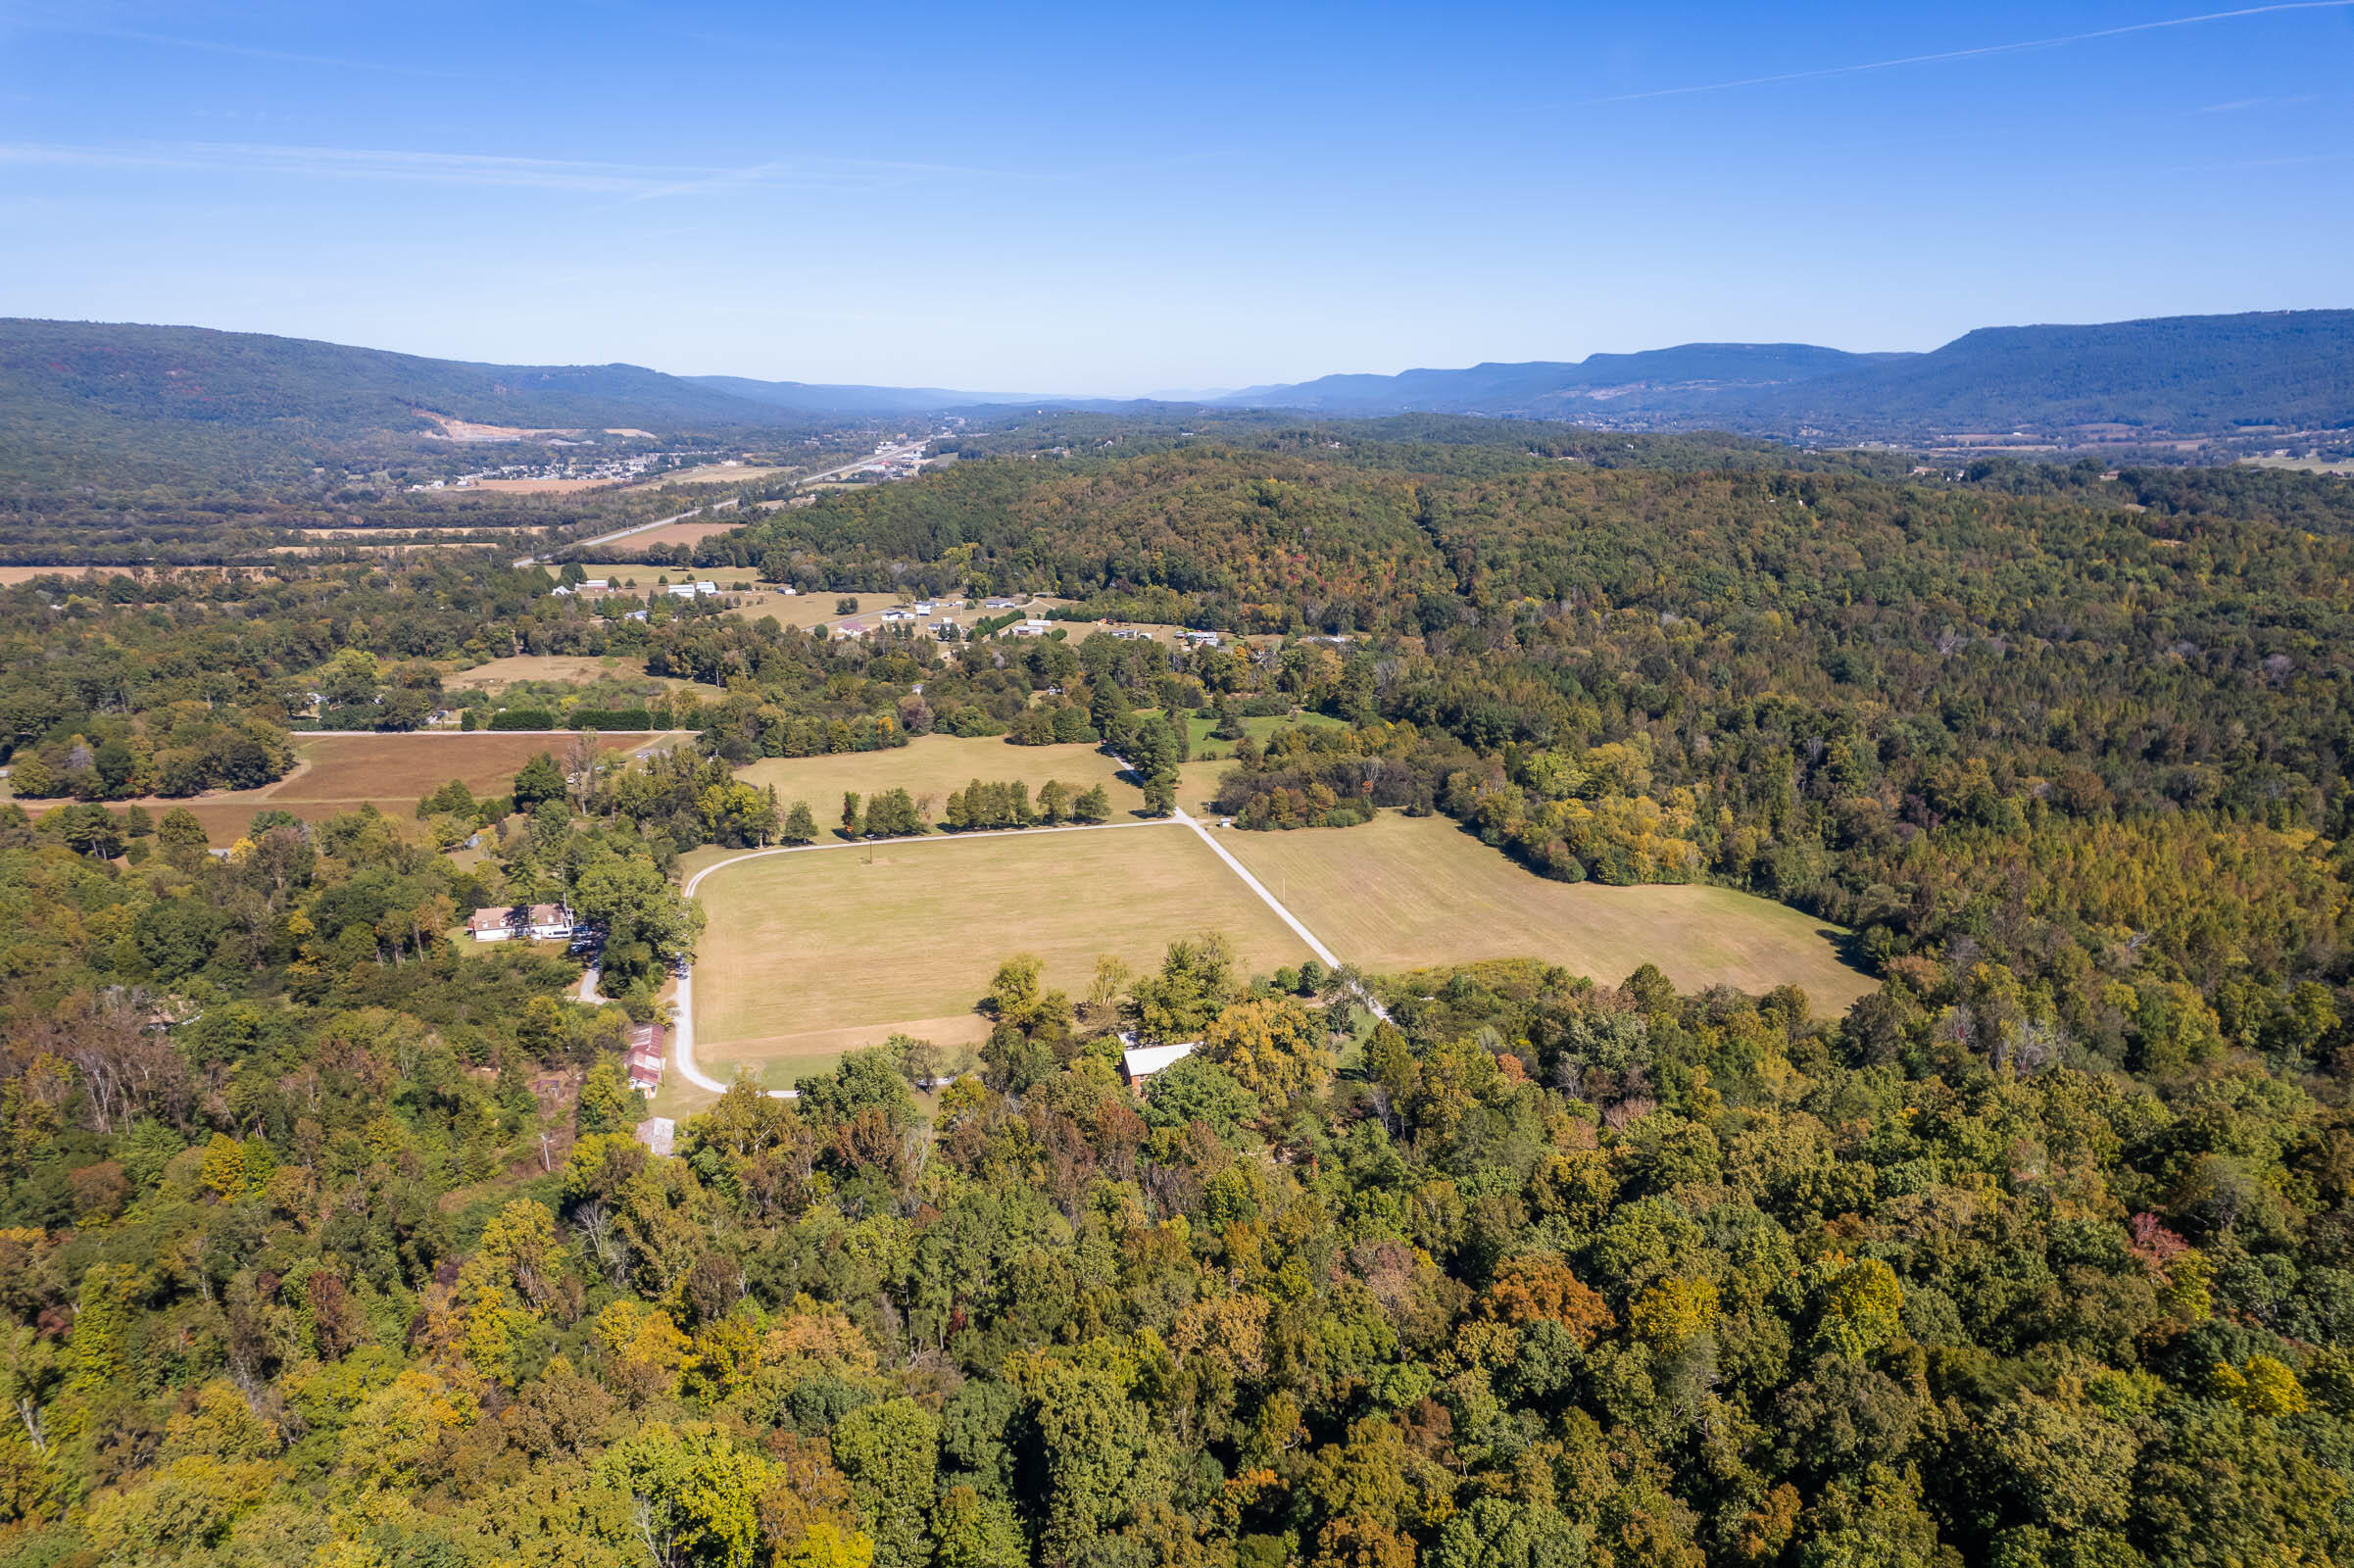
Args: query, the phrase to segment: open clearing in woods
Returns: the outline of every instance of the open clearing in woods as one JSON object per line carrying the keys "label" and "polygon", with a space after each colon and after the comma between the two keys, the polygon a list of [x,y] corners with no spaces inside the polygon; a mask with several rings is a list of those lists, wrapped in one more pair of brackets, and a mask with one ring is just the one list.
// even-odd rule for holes
{"label": "open clearing in woods", "polygon": [[743,526],[745,518],[731,509],[715,520],[708,516],[697,517],[628,536],[625,540],[613,541],[616,545],[639,551],[653,545],[671,546],[682,545],[693,546],[705,539]]}
{"label": "open clearing in woods", "polygon": [[693,688],[711,696],[724,695],[720,688],[677,677],[658,677],[647,674],[644,659],[613,656],[512,656],[496,659],[444,677],[442,686],[451,690],[481,690],[494,694],[520,682],[554,682],[588,684],[604,681],[624,683],[648,692]]}
{"label": "open clearing in woods", "polygon": [[783,808],[805,800],[828,834],[839,819],[843,794],[853,790],[864,797],[902,787],[919,799],[931,795],[933,821],[942,818],[949,792],[962,789],[975,777],[987,782],[1025,781],[1035,802],[1038,789],[1050,779],[1084,787],[1102,783],[1110,799],[1115,820],[1142,808],[1142,792],[1121,778],[1116,763],[1096,748],[1077,744],[1035,747],[1013,746],[999,738],[967,738],[934,735],[915,738],[905,748],[796,759],[766,759],[738,769],[738,777],[757,786],[774,785]]}
{"label": "open clearing in woods", "polygon": [[696,966],[696,1054],[702,1069],[724,1081],[745,1065],[778,1089],[857,1049],[903,1031],[949,1046],[986,1038],[988,1022],[973,1010],[1001,960],[1026,951],[1044,960],[1046,984],[1084,997],[1099,954],[1115,954],[1139,970],[1157,966],[1168,942],[1212,930],[1229,936],[1244,973],[1268,972],[1310,956],[1295,935],[1182,824],[1170,822],[1054,834],[929,838],[751,858],[712,871],[697,889],[709,916]]}
{"label": "open clearing in woods", "polygon": [[[389,814],[411,818],[417,800],[454,777],[463,779],[477,796],[507,794],[515,774],[532,756],[545,751],[562,763],[575,739],[570,734],[435,733],[297,736],[294,744],[301,761],[289,776],[256,790],[213,793],[186,800],[154,799],[113,804],[118,810],[138,803],[155,815],[184,805],[197,815],[215,844],[229,844],[242,834],[256,812],[269,808],[283,809],[307,820],[322,820],[370,802]],[[685,731],[662,734],[602,734],[598,738],[605,751],[629,752],[693,740]]]}
{"label": "open clearing in woods", "polygon": [[1793,909],[1729,889],[1698,885],[1619,887],[1555,882],[1536,876],[1443,816],[1417,818],[1387,810],[1370,823],[1349,828],[1268,832],[1213,829],[1221,843],[1343,958],[1369,972],[1389,973],[1490,958],[1534,957],[1612,985],[1645,962],[1655,962],[1683,991],[1720,984],[1758,994],[1788,983],[1802,988],[1818,1015],[1837,1016],[1877,983],[1840,959],[1836,943],[1845,933]]}

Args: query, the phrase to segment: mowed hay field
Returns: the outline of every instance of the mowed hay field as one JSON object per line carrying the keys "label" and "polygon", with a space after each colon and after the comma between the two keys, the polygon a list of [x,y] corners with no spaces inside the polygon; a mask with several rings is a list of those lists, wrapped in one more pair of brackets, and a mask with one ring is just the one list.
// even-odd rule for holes
{"label": "mowed hay field", "polygon": [[[156,815],[182,805],[195,812],[215,844],[231,844],[263,808],[282,809],[309,820],[322,820],[370,802],[388,813],[409,818],[417,800],[454,777],[462,779],[479,796],[506,794],[515,774],[532,756],[545,751],[562,762],[574,738],[567,734],[434,732],[355,736],[331,735],[296,737],[299,765],[288,777],[257,790],[214,793],[188,800],[148,799],[138,802]],[[598,738],[605,749],[623,753],[692,741],[692,735],[674,734],[604,734]]]}
{"label": "mowed hay field", "polygon": [[865,797],[900,787],[918,798],[933,796],[933,821],[941,818],[949,792],[962,789],[975,777],[987,782],[1024,781],[1035,799],[1038,789],[1050,779],[1084,787],[1102,782],[1110,798],[1114,821],[1142,808],[1142,792],[1119,776],[1117,764],[1099,750],[1084,745],[1013,746],[999,738],[967,738],[934,735],[915,738],[905,748],[796,759],[766,759],[738,769],[738,777],[756,786],[773,785],[785,809],[796,800],[807,801],[822,827],[838,822],[844,792],[854,791]]}
{"label": "mowed hay field", "polygon": [[725,1080],[743,1063],[779,1088],[850,1051],[904,1031],[949,1045],[985,1039],[987,1023],[973,1010],[1001,960],[1025,951],[1043,959],[1047,984],[1083,997],[1099,954],[1116,954],[1138,970],[1156,966],[1168,942],[1215,930],[1232,940],[1244,972],[1267,972],[1310,956],[1299,939],[1182,824],[1169,822],[1114,828],[963,838],[944,836],[758,856],[712,869],[696,889],[709,916],[695,970],[696,1054],[703,1070]]}
{"label": "mowed hay field", "polygon": [[693,688],[715,695],[722,689],[676,677],[657,677],[647,674],[644,660],[613,656],[509,656],[443,677],[445,689],[496,692],[518,682],[556,682],[585,684],[608,680],[631,684],[649,691]]}
{"label": "mowed hay field", "polygon": [[731,531],[744,525],[745,518],[730,511],[719,520],[698,517],[630,535],[616,543],[638,550],[655,545],[695,545],[711,536]]}
{"label": "mowed hay field", "polygon": [[873,623],[872,617],[883,610],[893,608],[899,601],[897,595],[876,593],[845,594],[822,590],[787,596],[773,586],[764,587],[753,583],[744,590],[745,603],[730,613],[752,620],[772,616],[782,625],[809,629],[851,617],[834,609],[839,599],[856,598],[859,604],[858,615]]}
{"label": "mowed hay field", "polygon": [[[809,628],[849,617],[834,610],[838,599],[857,598],[860,612],[869,617],[899,602],[897,594],[871,593],[849,595],[824,590],[786,596],[778,585],[761,583],[755,567],[689,567],[634,562],[583,563],[586,577],[615,584],[635,584],[624,591],[642,595],[656,590],[657,578],[666,577],[671,585],[692,581],[711,581],[739,602],[728,613],[753,620],[771,615],[782,625]],[[651,542],[677,542],[649,533],[613,542],[618,547],[632,547]]]}
{"label": "mowed hay field", "polygon": [[1386,811],[1369,824],[1283,833],[1210,829],[1327,947],[1364,970],[1388,973],[1489,958],[1534,957],[1614,985],[1648,960],[1685,991],[1719,984],[1757,994],[1788,983],[1802,988],[1818,1015],[1837,1016],[1877,982],[1841,961],[1834,945],[1840,932],[1800,912],[1728,889],[1697,885],[1619,887],[1555,882],[1536,876],[1441,816],[1416,818]]}

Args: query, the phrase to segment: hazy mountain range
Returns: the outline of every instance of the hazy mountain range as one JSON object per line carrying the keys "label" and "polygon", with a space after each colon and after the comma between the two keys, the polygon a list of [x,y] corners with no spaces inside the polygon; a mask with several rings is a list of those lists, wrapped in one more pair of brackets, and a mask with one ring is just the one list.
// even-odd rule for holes
{"label": "hazy mountain range", "polygon": [[1927,354],[1855,354],[1809,345],[1694,344],[1630,355],[1596,355],[1576,363],[1485,364],[1464,369],[1414,369],[1394,376],[1333,375],[1299,384],[1246,389],[1222,401],[1239,406],[1299,408],[1336,417],[1429,412],[1690,427],[1718,426],[1760,433],[1913,438],[1968,432],[2064,432],[2116,424],[2150,434],[2209,434],[2261,425],[2337,426],[2354,417],[2354,310],[2157,318],[2097,325],[1982,328]]}
{"label": "hazy mountain range", "polygon": [[[2187,437],[2244,432],[2256,427],[2334,428],[2354,425],[2354,310],[2156,318],[2100,325],[1981,328],[1927,354],[1861,354],[1803,344],[1692,344],[1643,353],[1374,375],[1339,374],[1291,385],[1256,387],[1178,406],[1291,409],[1330,418],[1428,413],[1556,419],[1637,429],[1721,429],[1790,438],[1926,441],[1959,433],[2027,431],[2061,439]],[[809,426],[844,418],[904,416],[1029,404],[1112,410],[1164,406],[1040,394],[820,384],[670,374],[630,365],[513,367],[439,360],[305,340],[197,328],[0,318],[0,467],[20,477],[70,474],[77,452],[151,455],[159,479],[197,466],[219,473],[264,452],[427,434],[449,419],[535,429],[636,428],[662,434]]]}

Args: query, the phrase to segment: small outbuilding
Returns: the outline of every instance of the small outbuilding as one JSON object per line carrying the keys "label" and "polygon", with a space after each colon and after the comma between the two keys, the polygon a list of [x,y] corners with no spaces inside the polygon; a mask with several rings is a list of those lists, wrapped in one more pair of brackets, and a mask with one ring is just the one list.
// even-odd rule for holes
{"label": "small outbuilding", "polygon": [[1194,1053],[1202,1043],[1195,1041],[1171,1045],[1132,1046],[1124,1052],[1121,1064],[1122,1076],[1132,1089],[1140,1091],[1146,1080]]}
{"label": "small outbuilding", "polygon": [[639,1024],[630,1029],[625,1048],[627,1073],[633,1087],[650,1095],[661,1086],[666,1063],[666,1032],[659,1024]]}

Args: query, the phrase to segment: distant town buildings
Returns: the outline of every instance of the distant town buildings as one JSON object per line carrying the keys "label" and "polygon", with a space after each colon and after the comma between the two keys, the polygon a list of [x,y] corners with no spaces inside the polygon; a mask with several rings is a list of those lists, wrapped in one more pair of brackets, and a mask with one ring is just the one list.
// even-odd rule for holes
{"label": "distant town buildings", "polygon": [[926,442],[918,442],[896,449],[889,443],[878,444],[871,460],[842,472],[841,477],[848,482],[879,482],[910,479],[920,472],[925,461],[923,454]]}
{"label": "distant town buildings", "polygon": [[[493,481],[620,483],[651,477],[680,468],[703,466],[711,461],[708,452],[660,452],[608,458],[576,457],[543,463],[513,464],[479,470],[449,480],[434,480],[407,487],[413,493],[457,489],[466,490]],[[549,438],[544,443],[553,450],[596,447],[596,441]],[[719,466],[740,466],[740,460],[725,460]]]}

